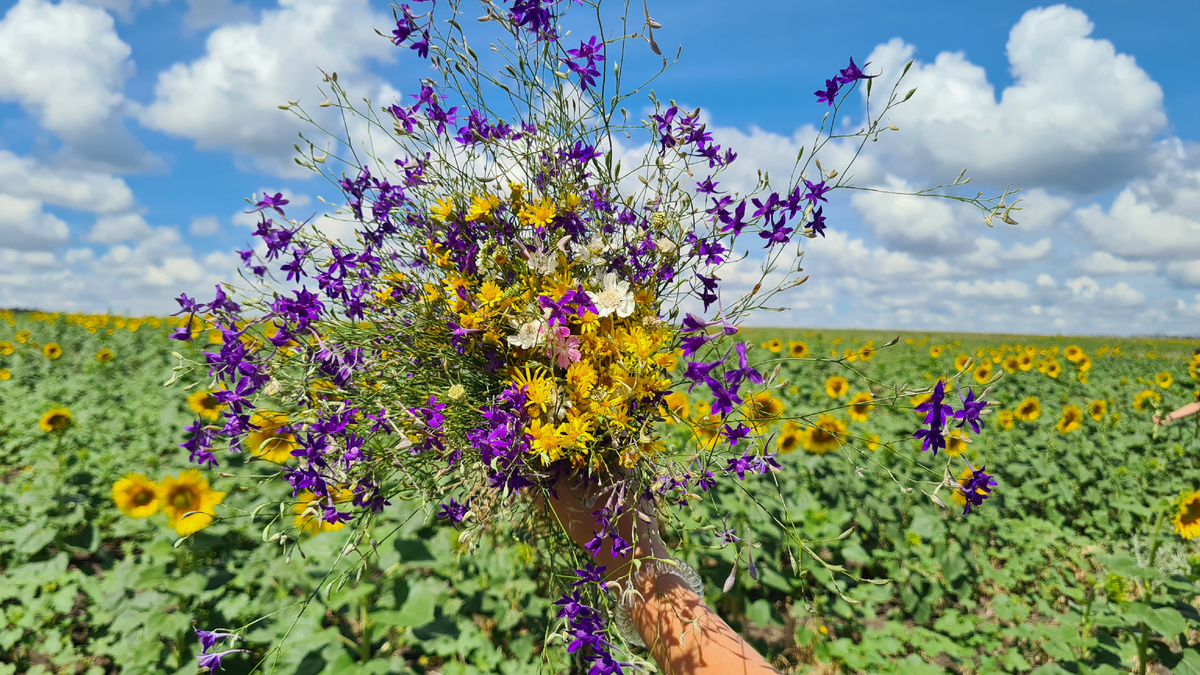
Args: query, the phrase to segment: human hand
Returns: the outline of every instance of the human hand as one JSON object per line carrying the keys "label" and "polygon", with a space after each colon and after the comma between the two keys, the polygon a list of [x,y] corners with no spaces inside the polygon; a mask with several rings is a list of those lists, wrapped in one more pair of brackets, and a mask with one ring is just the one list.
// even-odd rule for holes
{"label": "human hand", "polygon": [[1169,418],[1161,418],[1157,415],[1152,415],[1152,423],[1157,426],[1165,426],[1170,423],[1171,420]]}
{"label": "human hand", "polygon": [[620,556],[613,556],[611,542],[607,535],[595,558],[596,564],[605,567],[604,576],[611,581],[622,581],[634,571],[633,561],[641,559],[668,559],[670,555],[659,534],[659,523],[652,503],[633,499],[620,500],[621,485],[598,486],[563,477],[549,497],[549,505],[556,519],[575,543],[585,548],[601,529],[592,513],[605,505],[622,506],[623,512],[611,520],[617,534],[633,546]]}

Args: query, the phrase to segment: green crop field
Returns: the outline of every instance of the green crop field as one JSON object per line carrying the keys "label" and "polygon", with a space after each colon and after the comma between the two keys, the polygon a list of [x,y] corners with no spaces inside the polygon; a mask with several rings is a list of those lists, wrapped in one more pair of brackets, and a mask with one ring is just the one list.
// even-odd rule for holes
{"label": "green crop field", "polygon": [[[697,528],[666,534],[669,544],[703,573],[708,602],[786,673],[1137,673],[1141,653],[1151,672],[1200,673],[1200,617],[1195,608],[1200,557],[1189,536],[1200,529],[1197,508],[1179,505],[1200,488],[1200,416],[1154,431],[1150,416],[1197,400],[1196,341],[903,333],[881,332],[750,328],[742,333],[765,373],[777,362],[789,383],[754,399],[761,432],[775,434],[782,471],[718,483],[716,500],[674,509]],[[294,548],[263,542],[265,525],[302,517],[291,510],[251,513],[264,496],[291,500],[281,481],[261,482],[280,467],[247,453],[218,455],[222,465],[189,475],[183,430],[205,406],[205,382],[179,382],[167,388],[177,352],[198,359],[210,336],[202,330],[191,344],[170,341],[168,320],[8,312],[0,320],[0,673],[197,673],[195,627],[251,625],[225,664],[226,672],[321,673],[494,673],[572,672],[552,604],[537,546],[499,533],[467,557],[455,529],[439,525],[426,505],[395,499],[369,533],[377,553],[361,575],[337,577],[352,565],[343,532],[316,528]],[[969,446],[951,439],[949,451],[978,459],[999,482],[994,495],[966,517],[943,488],[944,507],[928,495],[944,477],[944,460],[923,455],[912,435],[921,422],[910,392],[965,369],[959,380],[979,392],[993,379],[987,428]],[[219,518],[184,542],[162,508],[137,519],[117,508],[113,485],[131,473],[153,482],[205,480]],[[726,593],[736,554],[717,534],[729,526],[754,545],[755,580],[742,557]],[[779,522],[793,522],[817,557],[790,558]],[[673,402],[696,421],[699,442],[705,442],[703,400]]]}

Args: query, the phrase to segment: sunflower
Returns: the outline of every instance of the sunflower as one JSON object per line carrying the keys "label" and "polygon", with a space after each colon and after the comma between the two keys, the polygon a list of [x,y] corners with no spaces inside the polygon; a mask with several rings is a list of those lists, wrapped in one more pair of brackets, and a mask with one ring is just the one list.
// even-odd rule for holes
{"label": "sunflower", "polygon": [[1014,416],[1019,420],[1025,422],[1032,422],[1037,420],[1041,412],[1041,408],[1040,403],[1036,397],[1030,396],[1020,403],[1014,411]]}
{"label": "sunflower", "polygon": [[782,454],[791,453],[801,446],[803,435],[799,430],[793,429],[786,429],[781,435],[778,441],[778,451]]}
{"label": "sunflower", "polygon": [[1045,375],[1056,379],[1061,373],[1061,367],[1057,361],[1051,360],[1046,365]]}
{"label": "sunflower", "polygon": [[789,355],[794,358],[806,358],[809,353],[809,349],[806,343],[799,341],[789,341],[788,347]]}
{"label": "sunflower", "polygon": [[840,436],[846,431],[846,424],[829,414],[821,414],[815,426],[810,426],[804,430],[801,442],[805,450],[811,454],[822,455],[838,448]]}
{"label": "sunflower", "polygon": [[877,350],[870,344],[867,346],[863,347],[858,354],[860,359],[865,362],[870,362],[873,358]]}
{"label": "sunflower", "polygon": [[782,402],[775,398],[767,391],[763,391],[750,398],[747,402],[746,416],[752,427],[756,430],[760,430],[764,426],[775,420],[783,413],[784,407]]}
{"label": "sunflower", "polygon": [[676,416],[682,419],[686,419],[690,416],[689,404],[686,395],[679,392],[671,392],[664,397],[663,402],[667,410],[668,410]]}
{"label": "sunflower", "polygon": [[1099,421],[1103,419],[1107,411],[1107,404],[1105,400],[1092,400],[1088,406],[1088,413],[1094,421]]}
{"label": "sunflower", "polygon": [[1014,415],[1013,411],[1006,410],[1002,410],[997,413],[997,420],[1002,430],[1011,430],[1014,425]]}
{"label": "sunflower", "polygon": [[103,348],[96,353],[96,360],[101,363],[106,363],[112,361],[115,357],[114,352],[108,348]]}
{"label": "sunflower", "polygon": [[866,437],[866,446],[869,451],[876,451],[880,445],[881,437],[877,434],[871,434]]}
{"label": "sunflower", "polygon": [[188,396],[187,402],[191,410],[209,421],[215,421],[220,417],[223,406],[216,398],[211,391],[203,390],[199,390]]}
{"label": "sunflower", "polygon": [[1034,359],[1032,355],[1025,353],[1018,357],[1017,362],[1018,368],[1022,371],[1030,371],[1033,367],[1034,363]]}
{"label": "sunflower", "polygon": [[959,429],[955,429],[944,437],[946,444],[946,451],[949,456],[953,457],[957,457],[963,454],[969,443],[966,436],[963,431]]}
{"label": "sunflower", "polygon": [[69,411],[64,408],[50,410],[39,419],[39,426],[42,431],[47,432],[59,432],[63,431],[70,425],[71,419],[71,415]]}
{"label": "sunflower", "polygon": [[[960,475],[958,481],[959,485],[965,488],[968,484],[974,475],[972,469],[968,467]],[[953,501],[960,506],[966,506],[967,501],[963,491],[964,490],[954,489],[951,495]]]}
{"label": "sunflower", "polygon": [[42,351],[46,357],[52,360],[58,359],[62,354],[62,348],[56,343],[51,342],[43,346]]}
{"label": "sunflower", "polygon": [[1073,363],[1077,362],[1086,357],[1084,352],[1078,345],[1070,345],[1064,350],[1064,355],[1067,360]]}
{"label": "sunflower", "polygon": [[985,384],[991,379],[992,373],[992,363],[989,361],[983,361],[978,367],[974,369],[974,379],[979,384]]}
{"label": "sunflower", "polygon": [[31,336],[31,332],[28,330],[22,330],[15,334],[15,337],[18,343],[25,343],[29,340]]}
{"label": "sunflower", "polygon": [[197,469],[188,469],[183,471],[176,477],[167,477],[158,486],[158,499],[164,512],[168,515],[170,525],[181,536],[188,536],[210,525],[214,520],[215,513],[214,507],[222,502],[226,494],[211,489],[208,482]]}
{"label": "sunflower", "polygon": [[[330,522],[324,519],[324,513],[330,505],[330,500],[326,498],[321,498],[309,490],[305,490],[300,494],[298,503],[292,506],[295,514],[294,525],[304,533],[312,535],[339,530],[344,527],[344,523],[340,521]],[[353,494],[350,490],[342,488],[332,488],[332,500],[334,504],[343,503],[353,499]]]}
{"label": "sunflower", "polygon": [[1080,384],[1088,384],[1089,379],[1087,372],[1078,372],[1077,378]]}
{"label": "sunflower", "polygon": [[1082,358],[1075,362],[1076,367],[1082,372],[1086,372],[1090,370],[1093,364],[1090,358],[1085,355]]}
{"label": "sunflower", "polygon": [[830,398],[840,398],[846,395],[849,389],[849,384],[845,377],[838,376],[833,376],[828,378],[825,384],[825,391]]}
{"label": "sunflower", "polygon": [[1144,411],[1147,400],[1152,399],[1156,402],[1162,402],[1162,396],[1154,390],[1144,390],[1135,396],[1133,403],[1134,409],[1140,412]]}
{"label": "sunflower", "polygon": [[930,356],[934,358],[938,358],[942,356],[944,350],[942,346],[938,345],[934,345],[929,348],[929,352]]}
{"label": "sunflower", "polygon": [[1155,382],[1160,388],[1167,389],[1174,383],[1173,377],[1168,371],[1159,372],[1155,377]]}
{"label": "sunflower", "polygon": [[1063,410],[1062,416],[1056,426],[1057,431],[1061,434],[1066,435],[1076,430],[1081,426],[1083,418],[1083,413],[1077,405],[1071,404],[1066,406]]}
{"label": "sunflower", "polygon": [[135,518],[143,518],[156,514],[160,506],[155,482],[150,480],[145,475],[134,473],[130,473],[114,483],[112,489],[113,500],[121,511],[128,516]]}
{"label": "sunflower", "polygon": [[1200,534],[1200,492],[1195,492],[1183,498],[1180,503],[1179,510],[1172,520],[1175,526],[1175,533],[1180,535],[1184,539],[1190,540]]}
{"label": "sunflower", "polygon": [[5,341],[0,341],[0,356],[5,356],[13,354],[15,350],[15,346],[11,342]]}
{"label": "sunflower", "polygon": [[967,365],[971,359],[967,354],[961,354],[956,357],[954,362],[954,366],[957,371],[962,371]]}
{"label": "sunflower", "polygon": [[854,395],[849,402],[849,414],[852,420],[858,422],[867,422],[870,411],[873,407],[873,398],[871,394],[867,392],[861,392]]}
{"label": "sunflower", "polygon": [[773,338],[766,343],[766,348],[773,353],[781,353],[783,344],[781,340],[777,338]]}
{"label": "sunflower", "polygon": [[291,451],[297,447],[294,434],[284,429],[288,422],[287,415],[281,412],[263,411],[255,411],[251,418],[251,423],[259,429],[248,434],[245,443],[247,450],[255,456],[277,464],[283,464],[292,458]]}
{"label": "sunflower", "polygon": [[1009,356],[1002,361],[1002,368],[1009,373],[1015,373],[1020,367],[1020,362],[1018,358],[1014,356]]}

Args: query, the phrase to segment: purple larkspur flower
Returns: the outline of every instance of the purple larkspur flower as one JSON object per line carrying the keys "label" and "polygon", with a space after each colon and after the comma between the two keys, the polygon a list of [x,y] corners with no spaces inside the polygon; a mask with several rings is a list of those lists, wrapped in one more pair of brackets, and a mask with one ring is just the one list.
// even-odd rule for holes
{"label": "purple larkspur flower", "polygon": [[953,413],[953,418],[960,420],[957,426],[961,428],[965,425],[969,425],[972,431],[977,434],[981,433],[984,423],[981,417],[982,412],[986,409],[988,402],[982,399],[976,399],[973,390],[969,387],[967,396],[963,399],[960,386],[959,395],[963,407]]}
{"label": "purple larkspur flower", "polygon": [[199,666],[208,668],[213,672],[219,670],[223,670],[221,660],[231,654],[236,653],[249,653],[249,650],[241,649],[234,649],[210,654],[202,654],[197,657],[199,661]]}
{"label": "purple larkspur flower", "polygon": [[448,519],[454,525],[458,525],[464,520],[468,513],[469,509],[469,503],[458,504],[454,498],[451,498],[447,504],[443,504],[436,517]]}
{"label": "purple larkspur flower", "polygon": [[281,207],[288,204],[290,200],[284,199],[282,193],[278,192],[271,196],[264,194],[263,199],[259,201],[251,212],[259,212],[268,208],[273,209],[281,215],[285,215]]}
{"label": "purple larkspur flower", "polygon": [[963,515],[969,514],[973,506],[978,506],[991,496],[993,488],[998,485],[997,481],[990,475],[986,473],[986,466],[977,470],[971,469],[972,475],[967,479],[966,483],[961,485],[961,492],[966,500]]}

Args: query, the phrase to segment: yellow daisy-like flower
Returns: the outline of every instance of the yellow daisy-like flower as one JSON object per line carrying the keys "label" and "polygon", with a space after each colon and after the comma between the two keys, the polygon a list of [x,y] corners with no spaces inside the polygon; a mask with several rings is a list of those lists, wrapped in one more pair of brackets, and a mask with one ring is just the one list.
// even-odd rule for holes
{"label": "yellow daisy-like flower", "polygon": [[51,342],[43,346],[42,351],[46,357],[52,360],[58,359],[62,354],[62,348],[56,343]]}
{"label": "yellow daisy-like flower", "polygon": [[790,430],[785,429],[784,433],[781,434],[777,442],[779,454],[787,454],[793,452],[801,446],[803,439],[803,434],[798,430],[794,428]]}
{"label": "yellow daisy-like flower", "polygon": [[1014,425],[1014,415],[1013,411],[1006,410],[1002,410],[997,413],[997,420],[1002,430],[1011,430]]}
{"label": "yellow daisy-like flower", "polygon": [[1107,411],[1107,401],[1100,399],[1089,402],[1088,413],[1094,421],[1099,421],[1103,419]]}
{"label": "yellow daisy-like flower", "polygon": [[540,201],[530,203],[520,210],[519,217],[522,223],[527,226],[547,226],[557,215],[554,203],[549,197],[543,197]]}
{"label": "yellow daisy-like flower", "polygon": [[1020,362],[1018,358],[1014,356],[1009,356],[1002,361],[1002,368],[1009,373],[1015,373],[1020,367]]}
{"label": "yellow daisy-like flower", "polygon": [[846,429],[845,423],[831,415],[823,414],[818,417],[817,425],[808,427],[804,430],[801,442],[804,449],[811,454],[823,455],[838,448],[841,435],[845,433]]}
{"label": "yellow daisy-like flower", "polygon": [[500,197],[493,195],[486,194],[482,196],[474,196],[466,217],[467,221],[486,220],[490,219],[494,211],[500,206],[501,202]]}
{"label": "yellow daisy-like flower", "polygon": [[15,350],[15,346],[11,342],[5,341],[0,341],[0,356],[5,356],[13,354]]}
{"label": "yellow daisy-like flower", "polygon": [[934,345],[929,348],[929,352],[930,356],[934,358],[938,358],[942,356],[944,351],[943,347],[939,345]]}
{"label": "yellow daisy-like flower", "polygon": [[196,469],[183,470],[177,477],[167,477],[158,486],[158,498],[162,509],[168,516],[169,525],[181,536],[188,536],[208,526],[215,520],[215,506],[222,502],[226,494],[210,488],[207,479]]}
{"label": "yellow daisy-like flower", "polygon": [[438,200],[431,209],[432,215],[444,221],[448,219],[454,212],[454,203],[448,196]]}
{"label": "yellow daisy-like flower", "polygon": [[774,338],[766,342],[766,348],[773,353],[781,353],[783,344],[781,340],[777,338]]}
{"label": "yellow daisy-like flower", "polygon": [[1163,397],[1155,391],[1151,390],[1144,390],[1135,396],[1133,403],[1134,410],[1140,411],[1144,411],[1147,401],[1152,399],[1156,402],[1161,402]]}
{"label": "yellow daisy-like flower", "polygon": [[843,376],[833,376],[828,378],[825,384],[825,391],[828,396],[835,399],[843,397],[848,393],[849,387],[848,381]]}
{"label": "yellow daisy-like flower", "polygon": [[128,516],[135,518],[142,518],[154,515],[160,507],[156,483],[142,474],[130,473],[114,483],[112,489],[112,497],[119,510]]}
{"label": "yellow daisy-like flower", "polygon": [[809,353],[809,349],[806,343],[799,341],[789,341],[788,348],[789,355],[794,358],[806,358]]}
{"label": "yellow daisy-like flower", "polygon": [[763,391],[750,398],[747,402],[746,416],[750,424],[756,429],[760,429],[776,419],[783,413],[784,407],[781,401],[775,398],[767,391]]}
{"label": "yellow daisy-like flower", "polygon": [[[299,495],[297,504],[293,505],[292,510],[295,515],[294,524],[304,534],[312,535],[343,529],[344,522],[328,522],[324,518],[325,507],[329,505],[330,500],[320,497],[311,491],[305,490]],[[343,488],[334,488],[332,498],[333,504],[344,503],[353,499],[353,494],[350,490]]]}
{"label": "yellow daisy-like flower", "polygon": [[114,352],[108,348],[103,348],[96,353],[96,360],[101,363],[111,362],[115,357]]}
{"label": "yellow daisy-like flower", "polygon": [[1083,418],[1083,413],[1077,405],[1071,404],[1066,406],[1063,410],[1062,416],[1056,426],[1056,430],[1061,434],[1066,435],[1076,430],[1081,426]]}
{"label": "yellow daisy-like flower", "polygon": [[1030,396],[1020,403],[1014,411],[1014,416],[1019,420],[1025,422],[1032,422],[1037,420],[1041,412],[1041,408],[1039,400],[1034,396]]}
{"label": "yellow daisy-like flower", "polygon": [[868,392],[861,392],[854,395],[849,402],[849,415],[852,420],[858,422],[866,422],[873,407],[873,396]]}
{"label": "yellow daisy-like flower", "polygon": [[12,375],[10,371],[6,368],[0,368],[0,381],[6,381],[11,379]]}
{"label": "yellow daisy-like flower", "polygon": [[203,418],[209,421],[215,421],[219,418],[224,407],[224,405],[218,401],[211,391],[203,390],[199,390],[189,395],[187,402],[190,409]]}
{"label": "yellow daisy-like flower", "polygon": [[1078,345],[1070,345],[1064,350],[1064,355],[1067,360],[1073,363],[1077,362],[1086,356],[1084,352]]}
{"label": "yellow daisy-like flower", "polygon": [[61,432],[70,426],[71,420],[71,415],[68,409],[62,408],[47,411],[39,420],[39,428],[43,431],[48,433],[55,432]]}
{"label": "yellow daisy-like flower", "polygon": [[281,429],[289,423],[286,413],[260,410],[251,415],[251,423],[259,429],[249,433],[245,441],[246,448],[252,455],[277,464],[283,464],[292,458],[291,452],[297,447],[294,434]]}
{"label": "yellow daisy-like flower", "polygon": [[18,343],[25,343],[29,340],[31,336],[31,332],[28,330],[22,330],[15,334],[15,337]]}
{"label": "yellow daisy-like flower", "polygon": [[968,446],[968,442],[967,437],[963,431],[959,429],[954,429],[944,437],[946,444],[946,451],[949,456],[954,457],[961,456],[966,450]]}
{"label": "yellow daisy-like flower", "polygon": [[1174,381],[1173,376],[1168,372],[1164,371],[1159,373],[1155,377],[1155,383],[1160,387],[1164,389],[1170,388]]}
{"label": "yellow daisy-like flower", "polygon": [[979,366],[975,368],[973,373],[975,381],[979,384],[985,384],[992,378],[992,363],[989,361],[983,361]]}

